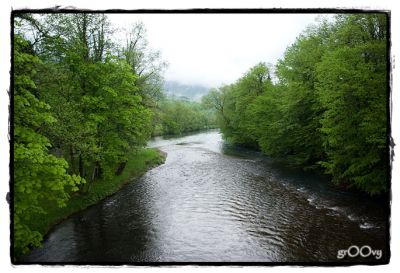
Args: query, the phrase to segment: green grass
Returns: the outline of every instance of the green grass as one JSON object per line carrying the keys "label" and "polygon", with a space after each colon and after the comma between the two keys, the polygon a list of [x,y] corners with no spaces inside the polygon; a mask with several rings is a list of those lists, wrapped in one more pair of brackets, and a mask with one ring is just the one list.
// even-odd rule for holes
{"label": "green grass", "polygon": [[93,182],[89,189],[86,193],[73,196],[67,203],[66,207],[60,208],[52,204],[45,206],[46,214],[37,215],[29,225],[32,230],[38,230],[43,236],[47,233],[51,227],[58,223],[72,214],[82,210],[97,203],[107,197],[115,193],[126,184],[136,178],[144,174],[148,170],[153,167],[164,163],[165,159],[165,155],[157,149],[151,148],[143,149],[129,155],[127,163],[123,171],[120,175],[107,180],[100,180]]}

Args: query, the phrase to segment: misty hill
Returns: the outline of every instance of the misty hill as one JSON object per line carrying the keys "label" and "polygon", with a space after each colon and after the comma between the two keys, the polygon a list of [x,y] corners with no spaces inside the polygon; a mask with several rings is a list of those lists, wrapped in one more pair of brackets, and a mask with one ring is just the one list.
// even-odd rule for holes
{"label": "misty hill", "polygon": [[174,96],[180,98],[185,98],[189,100],[196,101],[200,101],[201,97],[206,94],[207,94],[210,88],[207,87],[202,85],[197,84],[189,85],[183,84],[179,82],[175,81],[165,81],[164,87],[164,91],[166,95],[170,96]]}

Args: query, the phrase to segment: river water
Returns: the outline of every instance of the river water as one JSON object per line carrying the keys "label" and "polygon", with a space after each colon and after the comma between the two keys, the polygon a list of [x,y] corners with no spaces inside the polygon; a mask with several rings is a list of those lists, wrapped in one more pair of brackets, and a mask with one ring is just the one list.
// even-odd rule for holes
{"label": "river water", "polygon": [[[369,198],[360,194],[344,192],[334,188],[326,177],[291,168],[256,152],[232,147],[224,143],[219,131],[208,131],[183,137],[169,139],[157,138],[150,142],[149,146],[159,148],[168,154],[165,164],[148,171],[145,175],[129,184],[120,191],[96,205],[76,214],[54,227],[45,239],[43,247],[35,250],[22,259],[26,262],[92,262],[99,263],[120,262],[124,263],[139,262],[353,262],[386,262],[389,256],[387,226],[387,214],[384,201]],[[338,259],[338,250],[346,250],[351,246],[352,256],[363,246],[363,255],[368,257],[355,256]]]}

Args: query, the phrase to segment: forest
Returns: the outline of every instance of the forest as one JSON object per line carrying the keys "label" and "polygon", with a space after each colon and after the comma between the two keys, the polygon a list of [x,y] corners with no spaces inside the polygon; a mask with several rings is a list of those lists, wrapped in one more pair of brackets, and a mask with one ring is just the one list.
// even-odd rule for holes
{"label": "forest", "polygon": [[338,185],[376,195],[387,192],[389,159],[388,140],[388,65],[387,16],[382,14],[340,14],[331,19],[324,19],[303,31],[274,66],[261,61],[250,69],[234,83],[214,88],[198,102],[166,96],[162,89],[164,72],[168,64],[163,60],[159,52],[149,47],[144,24],[139,22],[124,32],[126,40],[118,43],[113,36],[116,31],[105,14],[37,14],[15,13],[12,46],[12,95],[13,115],[11,120],[14,200],[13,207],[15,256],[20,255],[41,244],[46,229],[38,226],[37,219],[46,219],[52,207],[63,208],[70,206],[69,200],[89,193],[120,174],[133,158],[140,161],[140,155],[145,155],[148,162],[158,155],[143,150],[151,136],[172,135],[218,127],[226,140],[231,143],[262,151],[267,156],[284,159],[290,163],[308,170],[322,170],[332,177],[332,181]]}
{"label": "forest", "polygon": [[249,69],[243,76],[234,83],[211,90],[207,96],[203,97],[203,102],[217,110],[217,123],[225,138],[232,143],[260,150],[266,155],[287,160],[290,164],[310,170],[322,169],[332,177],[333,182],[338,185],[363,191],[375,196],[387,191],[388,181],[387,169],[389,164],[387,116],[388,102],[387,36],[387,17],[383,14],[336,15],[333,21],[325,20],[306,29],[286,51],[274,68],[262,62]]}
{"label": "forest", "polygon": [[130,158],[147,154],[142,149],[152,135],[176,134],[215,127],[213,115],[199,103],[165,97],[162,90],[162,74],[167,64],[161,58],[159,53],[148,46],[144,23],[135,23],[125,34],[127,40],[117,44],[113,35],[115,31],[105,14],[36,14],[16,13],[14,23],[13,54],[13,122],[14,194],[14,248],[17,255],[26,252],[30,248],[40,245],[45,227],[37,227],[34,220],[49,214],[49,206],[63,207],[72,206],[68,202],[72,195],[86,195],[100,184],[99,180],[108,180],[121,173]]}
{"label": "forest", "polygon": [[185,133],[202,130],[216,128],[216,117],[214,109],[207,106],[207,104],[170,97],[162,100],[160,103],[158,111],[156,112],[155,125],[153,132],[153,136],[164,135],[178,135]]}

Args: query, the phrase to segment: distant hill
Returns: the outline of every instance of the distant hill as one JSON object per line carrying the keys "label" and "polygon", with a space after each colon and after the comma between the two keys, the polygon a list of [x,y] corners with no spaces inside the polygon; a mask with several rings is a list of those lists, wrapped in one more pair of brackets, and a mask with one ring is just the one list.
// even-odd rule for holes
{"label": "distant hill", "polygon": [[205,86],[196,84],[192,85],[183,84],[179,82],[175,81],[165,81],[164,87],[164,91],[166,95],[189,100],[194,101],[200,101],[201,97],[206,94],[207,94],[210,88],[209,88]]}

